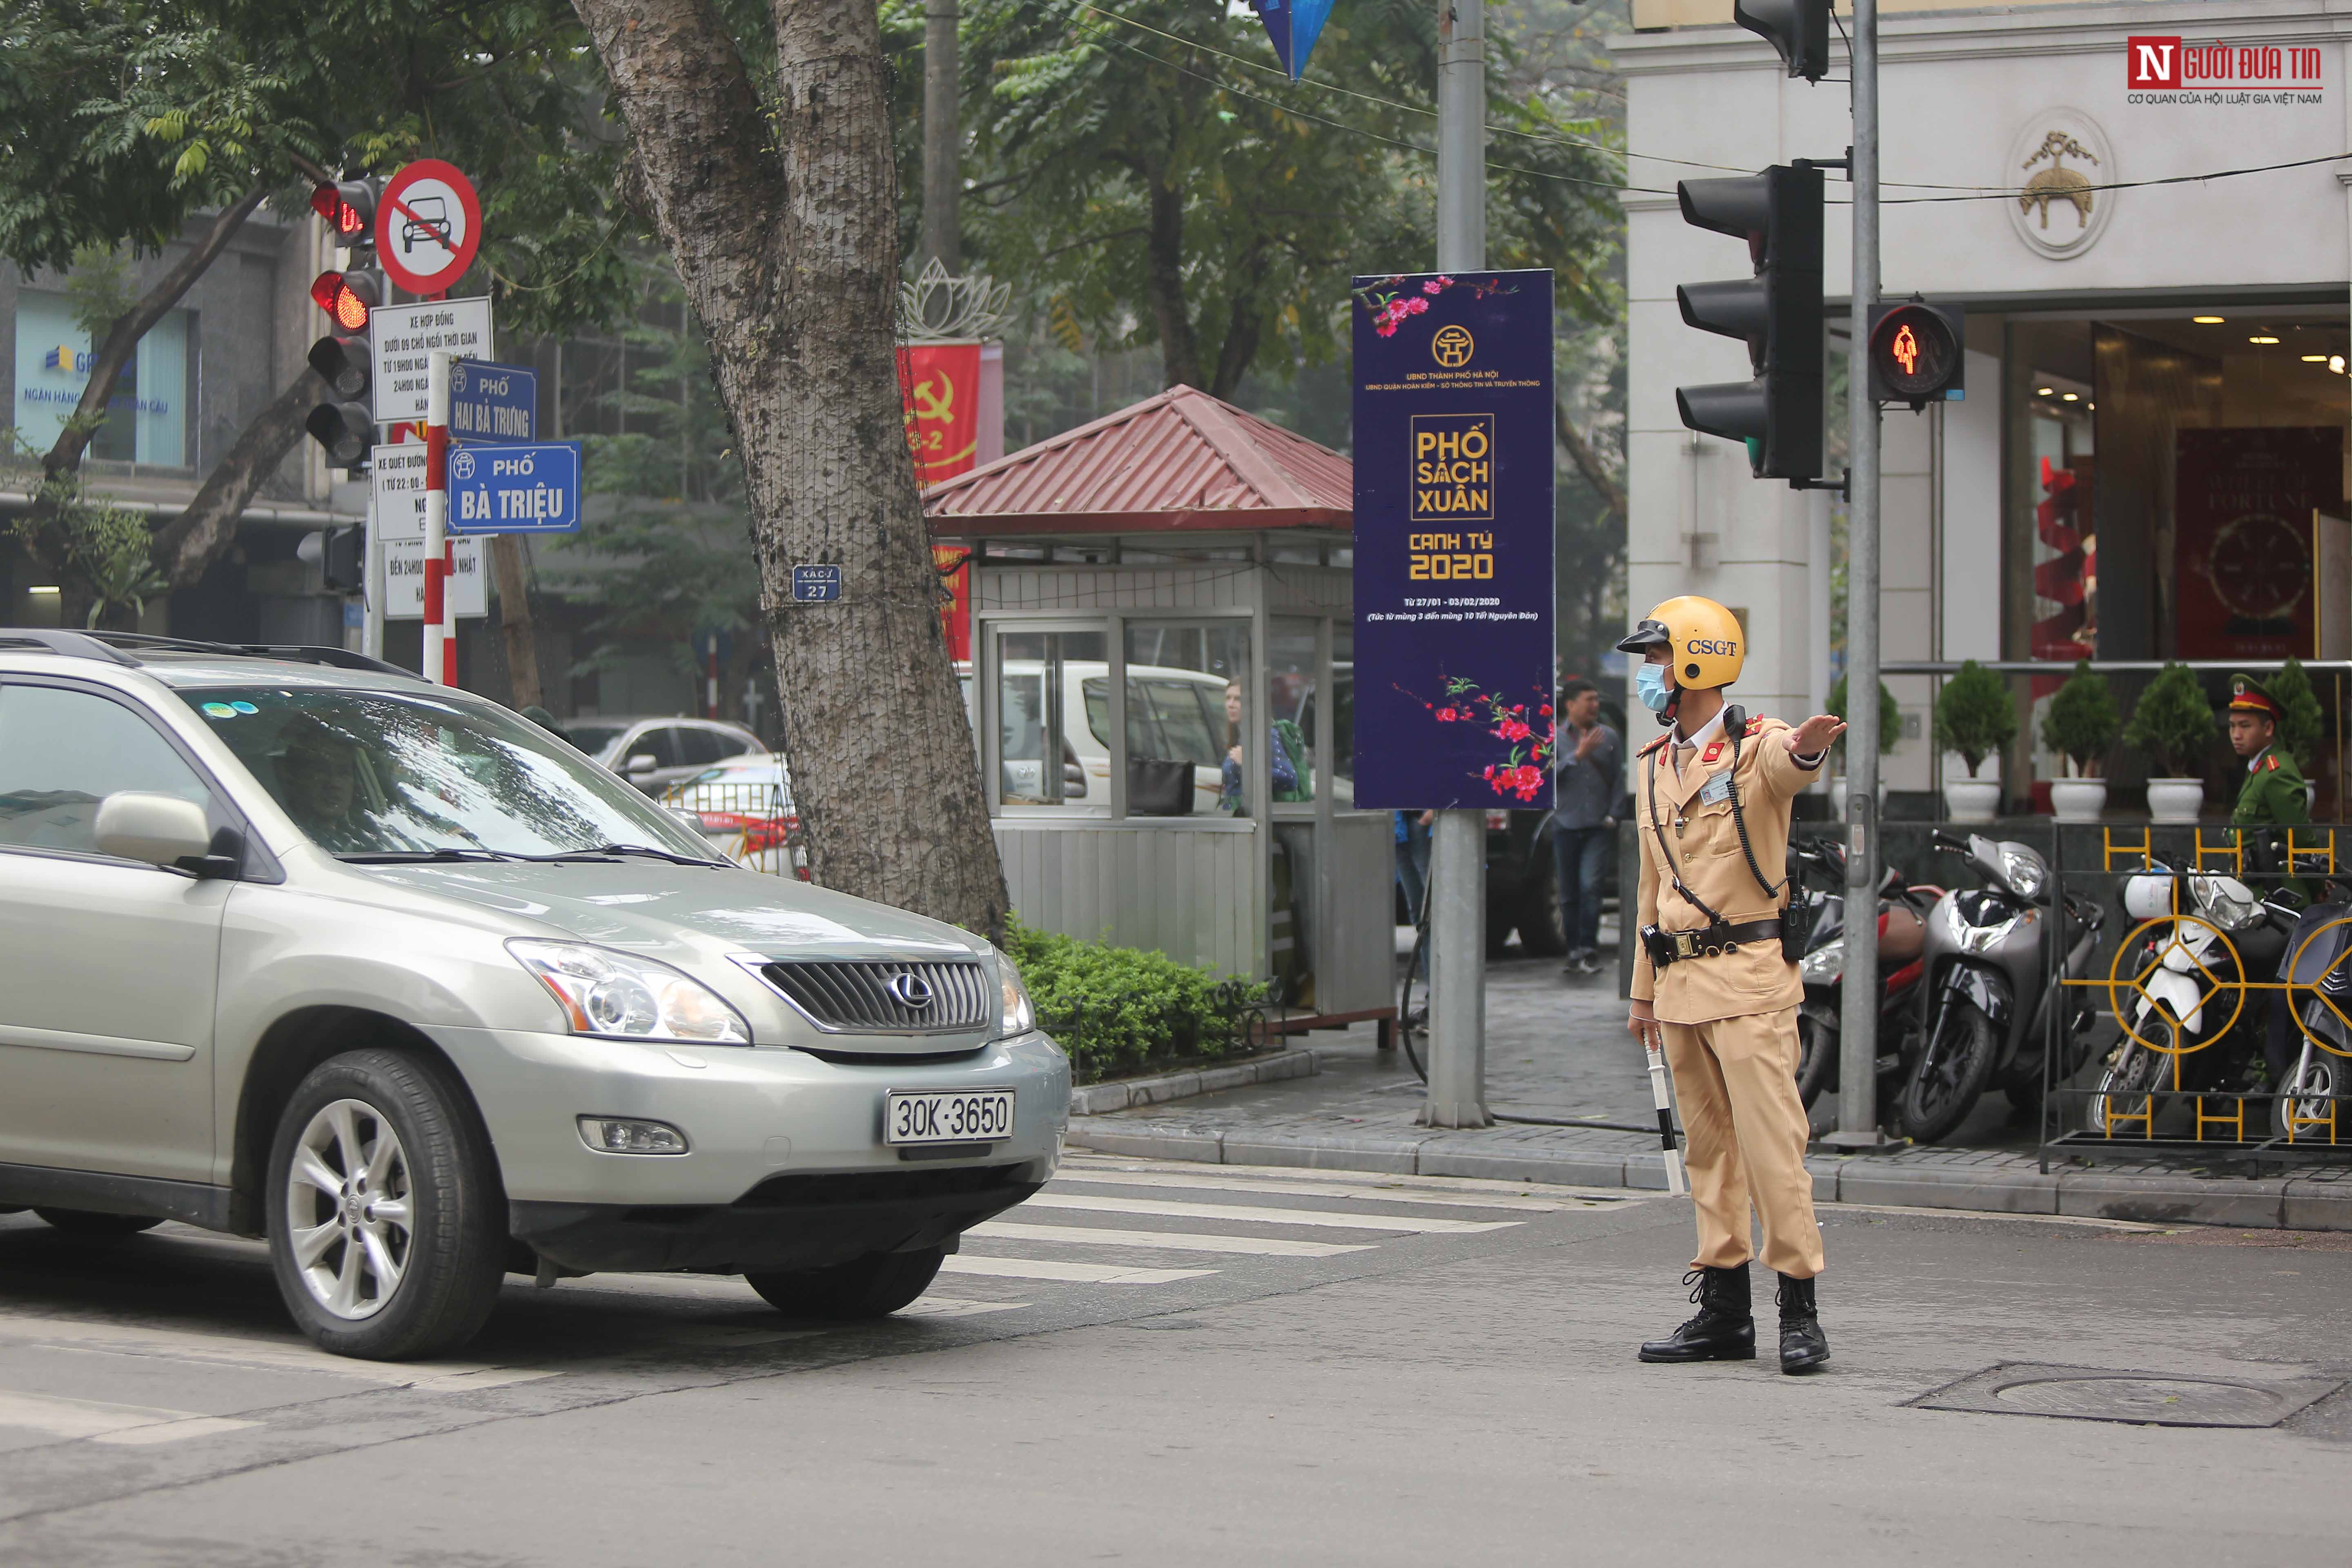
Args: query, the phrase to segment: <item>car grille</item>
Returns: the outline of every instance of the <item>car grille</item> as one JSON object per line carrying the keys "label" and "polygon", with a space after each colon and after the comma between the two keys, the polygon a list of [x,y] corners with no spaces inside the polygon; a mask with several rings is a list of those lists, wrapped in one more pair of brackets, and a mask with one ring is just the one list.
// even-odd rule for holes
{"label": "car grille", "polygon": [[834,1032],[940,1034],[967,1032],[985,1027],[993,1018],[995,997],[982,965],[977,962],[796,961],[767,963],[759,973],[822,1029]]}

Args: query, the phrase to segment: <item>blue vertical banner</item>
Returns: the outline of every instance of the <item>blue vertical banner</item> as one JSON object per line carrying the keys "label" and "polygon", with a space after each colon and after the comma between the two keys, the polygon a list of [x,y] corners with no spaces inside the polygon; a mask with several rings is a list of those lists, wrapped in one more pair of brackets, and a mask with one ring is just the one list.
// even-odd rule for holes
{"label": "blue vertical banner", "polygon": [[1548,810],[1553,803],[1555,609],[1553,293],[1549,270],[1358,277],[1353,289],[1354,569],[1357,805],[1402,809],[1490,806]]}

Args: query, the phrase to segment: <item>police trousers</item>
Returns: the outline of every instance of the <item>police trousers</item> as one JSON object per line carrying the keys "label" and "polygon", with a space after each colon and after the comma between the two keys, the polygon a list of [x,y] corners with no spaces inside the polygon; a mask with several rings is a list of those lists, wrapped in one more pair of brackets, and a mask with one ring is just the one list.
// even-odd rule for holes
{"label": "police trousers", "polygon": [[1813,1210],[1811,1176],[1803,1164],[1810,1123],[1793,1079],[1800,1053],[1795,1007],[1694,1025],[1660,1024],[1687,1142],[1685,1162],[1696,1212],[1697,1248],[1692,1267],[1730,1268],[1745,1265],[1752,1256],[1750,1209],[1761,1219],[1764,1263],[1779,1273],[1810,1279],[1824,1269],[1822,1243]]}

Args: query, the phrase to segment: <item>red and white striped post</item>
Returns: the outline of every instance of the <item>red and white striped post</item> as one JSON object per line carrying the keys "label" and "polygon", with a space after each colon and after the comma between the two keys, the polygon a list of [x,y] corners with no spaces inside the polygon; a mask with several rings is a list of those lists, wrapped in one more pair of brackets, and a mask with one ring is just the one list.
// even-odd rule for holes
{"label": "red and white striped post", "polygon": [[429,355],[426,417],[424,431],[426,450],[422,674],[427,680],[446,686],[457,685],[457,650],[447,580],[453,564],[447,525],[447,464],[451,354],[437,350]]}

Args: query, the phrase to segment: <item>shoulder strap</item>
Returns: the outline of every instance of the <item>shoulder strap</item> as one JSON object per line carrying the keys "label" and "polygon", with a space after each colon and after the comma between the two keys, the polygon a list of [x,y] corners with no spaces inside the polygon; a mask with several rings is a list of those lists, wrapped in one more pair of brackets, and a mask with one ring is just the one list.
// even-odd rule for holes
{"label": "shoulder strap", "polygon": [[1779,901],[1788,888],[1787,880],[1776,885],[1765,877],[1753,853],[1746,828],[1736,781],[1739,760],[1740,742],[1747,728],[1747,719],[1743,709],[1736,705],[1726,708],[1724,717],[1726,732],[1729,737],[1733,753],[1732,765],[1725,776],[1735,825],[1743,855],[1753,878],[1768,898]]}
{"label": "shoulder strap", "polygon": [[1664,837],[1656,803],[1654,783],[1656,767],[1652,766],[1643,768],[1651,825],[1659,847],[1662,866],[1678,893],[1717,925],[1725,923],[1726,918],[1702,900],[1685,885],[1679,873],[1679,868]]}

